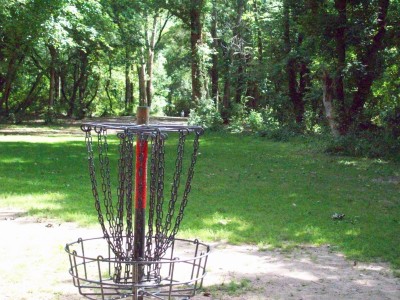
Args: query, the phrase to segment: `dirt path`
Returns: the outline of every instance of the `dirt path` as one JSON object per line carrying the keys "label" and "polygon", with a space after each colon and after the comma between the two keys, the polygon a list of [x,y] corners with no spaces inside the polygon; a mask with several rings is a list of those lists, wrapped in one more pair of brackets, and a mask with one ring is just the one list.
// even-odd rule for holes
{"label": "dirt path", "polygon": [[[207,297],[199,295],[198,299],[396,299],[400,299],[400,278],[393,278],[387,264],[368,264],[358,263],[355,267],[353,262],[347,261],[342,255],[332,252],[329,247],[303,247],[288,253],[277,251],[268,251],[260,252],[255,246],[234,246],[222,243],[213,245],[213,251],[209,259],[208,272],[204,284],[211,294]],[[101,232],[98,228],[81,228],[72,223],[64,223],[21,216],[21,212],[0,209],[0,231],[2,235],[0,242],[0,299],[21,300],[25,299],[50,300],[57,299],[74,300],[81,299],[73,286],[68,273],[68,259],[63,246],[80,238],[98,237]],[[233,282],[244,282],[243,290],[235,295],[230,295],[226,292],[216,291],[215,286],[226,287]]]}

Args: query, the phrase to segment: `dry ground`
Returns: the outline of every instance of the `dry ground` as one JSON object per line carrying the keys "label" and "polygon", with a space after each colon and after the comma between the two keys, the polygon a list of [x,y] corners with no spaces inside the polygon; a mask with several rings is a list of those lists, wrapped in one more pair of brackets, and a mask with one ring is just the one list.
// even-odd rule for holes
{"label": "dry ground", "polygon": [[[289,252],[273,251],[259,251],[256,247],[248,245],[236,246],[220,243],[214,245],[208,264],[208,273],[204,282],[205,288],[211,292],[210,296],[199,295],[198,299],[369,299],[400,299],[400,278],[394,278],[387,264],[364,264],[346,260],[341,254],[331,251],[330,246],[318,247],[305,246]],[[9,209],[0,209],[0,299],[20,300],[25,299],[45,300],[62,299],[74,300],[81,299],[72,284],[68,271],[68,257],[64,250],[65,243],[76,241],[78,237],[87,238],[101,236],[100,228],[82,228],[72,223],[61,223],[51,220],[26,217],[20,212]],[[246,282],[244,291],[232,296],[226,292],[216,291],[214,286],[226,286],[233,282]]]}

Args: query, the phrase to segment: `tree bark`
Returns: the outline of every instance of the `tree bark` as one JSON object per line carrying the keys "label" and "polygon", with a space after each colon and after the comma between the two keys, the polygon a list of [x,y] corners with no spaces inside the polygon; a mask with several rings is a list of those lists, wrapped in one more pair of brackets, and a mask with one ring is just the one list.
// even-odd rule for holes
{"label": "tree bark", "polygon": [[9,99],[12,89],[12,85],[14,81],[16,74],[18,66],[18,60],[21,61],[23,60],[23,57],[18,57],[18,54],[14,52],[11,56],[8,63],[4,86],[2,98],[1,96],[0,101],[0,113],[3,109],[3,106],[5,106],[4,111],[4,115],[8,116],[9,112]]}
{"label": "tree bark", "polygon": [[376,22],[377,24],[377,32],[374,36],[371,44],[367,48],[364,57],[361,58],[362,65],[365,65],[365,71],[358,77],[357,84],[357,89],[353,96],[353,101],[349,111],[346,130],[358,119],[362,113],[364,105],[371,92],[371,88],[374,81],[379,74],[377,73],[376,69],[379,51],[384,48],[383,40],[386,32],[386,20],[389,4],[389,0],[380,0],[378,3],[378,13]]}
{"label": "tree bark", "polygon": [[219,89],[218,85],[219,81],[218,55],[218,54],[217,50],[219,45],[218,41],[217,30],[217,13],[216,0],[213,0],[212,3],[213,6],[212,10],[211,33],[212,38],[213,40],[212,44],[213,48],[212,60],[211,75],[211,96],[214,101],[215,104],[218,105],[219,99]]}
{"label": "tree bark", "polygon": [[50,62],[49,77],[50,81],[49,88],[48,111],[52,110],[54,105],[55,100],[55,96],[57,88],[56,83],[56,69],[55,69],[57,54],[56,48],[53,45],[49,44],[48,47],[50,55]]}
{"label": "tree bark", "polygon": [[244,51],[244,43],[242,33],[242,19],[244,11],[245,5],[245,0],[237,0],[237,6],[236,10],[237,12],[236,23],[233,32],[233,37],[237,48],[236,52],[238,52],[238,58],[237,62],[238,64],[236,77],[237,77],[235,92],[235,103],[241,103],[244,89],[244,72],[246,60]]}
{"label": "tree bark", "polygon": [[328,73],[329,72],[324,72],[322,80],[323,88],[323,102],[325,111],[325,115],[327,119],[331,132],[334,137],[338,137],[339,136],[339,132],[336,120],[336,116],[333,103],[333,81],[330,77]]}
{"label": "tree bark", "polygon": [[153,91],[154,87],[153,86],[153,73],[154,57],[155,53],[156,35],[156,27],[159,15],[157,14],[153,16],[153,21],[151,31],[150,38],[148,42],[148,54],[146,68],[147,73],[146,88],[147,105],[150,107],[152,103]]}
{"label": "tree bark", "polygon": [[[298,90],[298,84],[296,79],[297,73],[297,62],[296,58],[292,57],[291,53],[292,47],[290,37],[290,13],[289,0],[284,0],[283,13],[284,15],[283,20],[284,30],[283,34],[284,46],[284,50],[287,58],[286,69],[288,84],[288,94],[293,106],[296,124],[303,125],[304,111],[304,103]],[[301,43],[301,41],[298,42]]]}
{"label": "tree bark", "polygon": [[199,47],[202,43],[202,25],[201,14],[204,3],[204,0],[192,0],[189,14],[190,16],[190,26],[191,34],[190,38],[191,48],[191,66],[192,88],[192,101],[193,105],[196,105],[202,97],[203,91],[202,83],[201,64],[200,56],[199,51]]}
{"label": "tree bark", "polygon": [[[335,7],[338,12],[338,25],[335,32],[336,56],[337,61],[336,68],[336,74],[334,79],[335,93],[335,99],[337,102],[341,121],[340,124],[343,124],[343,122],[346,118],[345,98],[344,83],[344,70],[346,63],[346,36],[345,38],[347,23],[347,9],[346,11],[347,1],[345,0],[335,0]],[[339,129],[342,134],[345,130],[341,125]]]}
{"label": "tree bark", "polygon": [[34,95],[36,90],[39,85],[44,74],[41,71],[36,77],[36,78],[23,102],[19,105],[16,108],[14,112],[16,114],[24,112],[34,101],[35,99],[35,95]]}
{"label": "tree bark", "polygon": [[[69,106],[67,113],[67,117],[73,117],[76,107],[77,99],[80,105],[83,99],[86,85],[85,80],[87,70],[88,58],[88,53],[84,51],[79,50],[78,56],[79,60],[74,66],[74,82],[72,88],[72,92],[68,102]],[[81,117],[82,112],[80,108],[79,109],[77,117]]]}
{"label": "tree bark", "polygon": [[132,112],[133,100],[133,87],[132,82],[130,76],[131,66],[131,62],[129,50],[127,46],[126,45],[125,52],[125,59],[126,57],[125,65],[125,112],[130,115],[133,111]]}
{"label": "tree bark", "polygon": [[137,65],[137,69],[139,84],[139,105],[142,106],[148,106],[146,88],[146,84],[145,75],[146,77],[145,65],[144,63]]}

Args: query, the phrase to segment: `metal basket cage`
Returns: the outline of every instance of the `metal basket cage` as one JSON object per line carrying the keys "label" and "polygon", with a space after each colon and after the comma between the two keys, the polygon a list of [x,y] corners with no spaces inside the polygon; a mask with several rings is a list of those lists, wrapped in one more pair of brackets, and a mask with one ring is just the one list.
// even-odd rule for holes
{"label": "metal basket cage", "polygon": [[70,266],[69,272],[73,279],[73,283],[78,289],[80,294],[90,299],[189,299],[202,287],[203,279],[206,274],[206,267],[210,247],[196,240],[174,239],[172,244],[163,258],[156,261],[147,260],[143,261],[121,260],[115,256],[106,239],[100,237],[88,239],[79,239],[75,242],[67,244],[65,249],[69,256]]}

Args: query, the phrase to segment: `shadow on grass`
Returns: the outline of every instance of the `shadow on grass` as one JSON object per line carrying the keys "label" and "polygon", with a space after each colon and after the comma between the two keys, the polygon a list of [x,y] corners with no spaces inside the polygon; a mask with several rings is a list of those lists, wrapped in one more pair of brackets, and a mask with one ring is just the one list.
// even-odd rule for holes
{"label": "shadow on grass", "polygon": [[[395,184],[383,184],[373,178],[394,175],[399,166],[392,163],[380,164],[370,160],[362,160],[363,168],[354,168],[361,163],[343,164],[341,157],[330,157],[310,150],[300,143],[279,143],[246,136],[236,136],[214,133],[203,136],[191,194],[181,229],[181,234],[206,240],[226,240],[232,243],[252,243],[260,246],[271,245],[282,247],[303,243],[335,245],[351,258],[363,260],[383,259],[392,263],[395,268],[400,267],[398,248],[400,241],[400,206],[398,198],[399,187]],[[0,196],[1,205],[25,209],[31,214],[88,224],[97,222],[97,215],[94,207],[88,171],[86,149],[83,141],[60,141],[40,143],[26,142],[22,141],[0,142],[0,181],[2,185]],[[111,172],[114,196],[117,183],[117,140],[111,140],[110,156],[113,166]],[[177,149],[172,144],[168,146],[167,172],[173,173]],[[346,217],[340,221],[331,219],[334,213],[343,213]],[[172,175],[166,178],[165,185],[168,190]],[[169,201],[168,191],[165,195],[165,202]]]}

